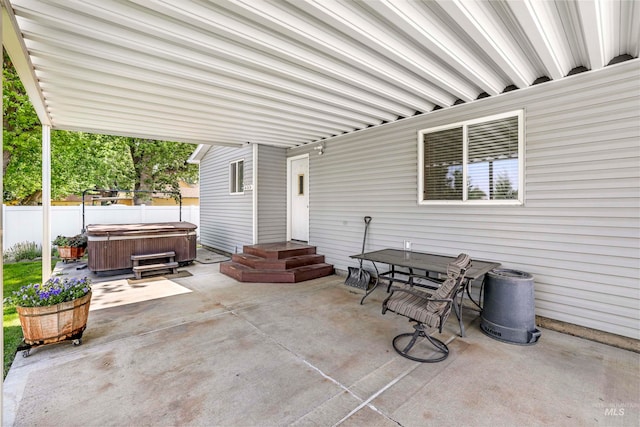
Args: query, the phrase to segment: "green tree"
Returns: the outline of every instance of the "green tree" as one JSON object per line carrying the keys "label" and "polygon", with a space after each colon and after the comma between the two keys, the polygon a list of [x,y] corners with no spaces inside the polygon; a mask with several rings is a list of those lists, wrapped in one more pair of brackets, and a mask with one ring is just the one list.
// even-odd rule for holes
{"label": "green tree", "polygon": [[514,189],[508,174],[505,172],[498,175],[497,181],[495,185],[494,195],[494,199],[518,199],[518,190]]}
{"label": "green tree", "polygon": [[20,200],[27,204],[33,203],[40,198],[41,186],[41,127],[37,116],[29,100],[25,90],[18,76],[8,55],[3,49],[3,158],[4,200]]}
{"label": "green tree", "polygon": [[81,194],[85,189],[96,188],[114,189],[121,188],[131,188],[134,181],[134,168],[130,157],[126,138],[113,136],[91,134],[79,132],[55,131],[52,135],[52,198],[63,198],[71,194]]}
{"label": "green tree", "polygon": [[[181,143],[129,138],[128,144],[135,171],[134,189],[148,191],[179,191],[179,181],[196,182],[198,177],[198,165],[189,164],[185,162],[194,149],[194,145]],[[134,204],[148,203],[151,198],[151,194],[137,193],[134,197]]]}

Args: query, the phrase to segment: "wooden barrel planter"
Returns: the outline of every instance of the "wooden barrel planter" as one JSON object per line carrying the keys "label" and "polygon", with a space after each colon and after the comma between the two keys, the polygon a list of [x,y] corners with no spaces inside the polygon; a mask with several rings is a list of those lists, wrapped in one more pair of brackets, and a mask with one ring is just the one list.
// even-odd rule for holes
{"label": "wooden barrel planter", "polygon": [[85,252],[85,247],[79,247],[63,246],[58,248],[60,258],[64,260],[74,260],[79,259],[83,257]]}
{"label": "wooden barrel planter", "polygon": [[73,344],[78,344],[87,323],[92,292],[72,301],[65,302],[50,306],[34,307],[24,307],[16,306],[19,316],[24,336],[24,342],[30,346],[44,345],[67,340],[78,340]]}

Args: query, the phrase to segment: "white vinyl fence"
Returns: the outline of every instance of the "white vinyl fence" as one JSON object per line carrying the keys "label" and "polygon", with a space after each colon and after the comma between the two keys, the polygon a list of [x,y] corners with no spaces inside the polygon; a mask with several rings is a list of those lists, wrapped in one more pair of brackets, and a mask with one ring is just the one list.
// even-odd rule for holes
{"label": "white vinyl fence", "polygon": [[[110,206],[85,206],[85,224],[110,224],[168,222],[179,221],[180,215],[180,206],[136,206],[112,205]],[[2,211],[3,233],[3,246],[4,250],[10,249],[15,244],[21,242],[35,242],[42,245],[42,211],[42,206],[9,206],[3,205]],[[76,206],[51,206],[51,237],[52,241],[58,235],[72,236],[81,233],[83,224],[82,215],[82,205]],[[182,206],[182,220],[199,226],[200,218],[199,206]],[[200,231],[196,229],[198,236]]]}

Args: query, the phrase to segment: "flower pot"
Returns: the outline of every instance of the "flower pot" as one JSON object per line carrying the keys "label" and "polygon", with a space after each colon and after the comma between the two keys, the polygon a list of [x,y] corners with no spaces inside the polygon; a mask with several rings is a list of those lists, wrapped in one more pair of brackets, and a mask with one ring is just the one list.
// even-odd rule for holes
{"label": "flower pot", "polygon": [[63,260],[68,259],[78,259],[83,257],[85,250],[85,248],[81,247],[61,246],[63,247],[58,247],[58,251],[60,256]]}
{"label": "flower pot", "polygon": [[26,307],[16,306],[19,316],[23,332],[25,343],[31,345],[39,345],[48,344],[70,339],[80,339],[87,323],[92,292],[90,292],[85,295],[72,301],[65,302],[50,306],[36,307]]}

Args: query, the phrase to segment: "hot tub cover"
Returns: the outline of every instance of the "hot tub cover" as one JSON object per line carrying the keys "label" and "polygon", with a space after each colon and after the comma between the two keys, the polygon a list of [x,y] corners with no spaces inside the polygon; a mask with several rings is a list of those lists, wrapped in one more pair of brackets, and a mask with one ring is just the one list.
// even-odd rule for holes
{"label": "hot tub cover", "polygon": [[86,233],[88,237],[95,236],[111,236],[144,234],[168,232],[183,231],[192,231],[196,229],[197,225],[187,222],[163,222],[159,223],[139,223],[117,224],[91,224],[87,226]]}

